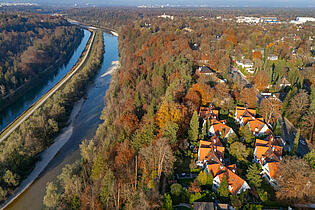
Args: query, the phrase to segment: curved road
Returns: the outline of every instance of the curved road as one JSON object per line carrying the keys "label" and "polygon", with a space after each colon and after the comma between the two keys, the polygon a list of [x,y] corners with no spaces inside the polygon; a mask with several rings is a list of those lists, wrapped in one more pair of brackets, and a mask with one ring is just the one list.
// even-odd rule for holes
{"label": "curved road", "polygon": [[97,33],[93,32],[91,41],[88,47],[88,48],[87,52],[82,60],[78,66],[68,74],[60,81],[49,91],[29,108],[28,110],[19,117],[3,131],[1,136],[0,137],[0,143],[4,140],[22,123],[30,116],[33,114],[36,109],[37,109],[50,97],[66,82],[80,69],[85,62],[89,55],[91,50],[92,45],[94,42],[95,34]]}

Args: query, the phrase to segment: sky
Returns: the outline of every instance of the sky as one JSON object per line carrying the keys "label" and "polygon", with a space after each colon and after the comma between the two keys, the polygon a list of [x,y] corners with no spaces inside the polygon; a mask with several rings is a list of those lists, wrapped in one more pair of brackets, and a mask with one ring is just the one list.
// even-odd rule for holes
{"label": "sky", "polygon": [[305,7],[303,8],[315,7],[315,0],[61,0],[63,1],[57,0],[0,0],[0,2],[34,2],[42,4],[64,4],[73,5],[76,3],[80,5],[90,4],[91,5],[116,6],[127,6],[150,5],[165,5],[167,4],[179,6],[187,6],[192,5],[197,6],[201,6],[203,5],[213,7],[258,7]]}

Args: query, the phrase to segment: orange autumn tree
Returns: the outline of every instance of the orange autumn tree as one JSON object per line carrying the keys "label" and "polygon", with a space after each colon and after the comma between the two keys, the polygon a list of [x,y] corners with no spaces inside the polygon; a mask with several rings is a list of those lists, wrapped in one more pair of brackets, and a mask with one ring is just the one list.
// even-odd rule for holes
{"label": "orange autumn tree", "polygon": [[160,129],[161,131],[166,126],[168,122],[173,122],[175,123],[182,128],[184,128],[186,127],[188,123],[187,114],[187,108],[183,105],[177,103],[171,102],[163,102],[163,103],[158,111],[156,115],[156,122]]}
{"label": "orange autumn tree", "polygon": [[253,60],[257,59],[261,59],[262,57],[262,55],[260,51],[254,51],[252,54],[252,58]]}
{"label": "orange autumn tree", "polygon": [[268,44],[267,49],[269,49],[273,47],[274,46],[274,42],[273,44],[272,42]]}
{"label": "orange autumn tree", "polygon": [[139,121],[137,117],[137,116],[132,113],[128,112],[127,112],[123,114],[119,121],[122,126],[130,133],[134,132],[138,127],[139,123]]}
{"label": "orange autumn tree", "polygon": [[190,89],[187,93],[184,99],[184,103],[187,108],[188,108],[190,115],[192,115],[194,111],[198,111],[200,107],[201,103],[201,97],[200,93],[194,90]]}
{"label": "orange autumn tree", "polygon": [[193,90],[197,92],[201,95],[201,101],[202,105],[206,105],[208,103],[212,102],[214,95],[214,91],[210,86],[205,84],[201,84],[197,83],[192,86],[191,90]]}
{"label": "orange autumn tree", "polygon": [[235,31],[233,29],[231,30],[230,30],[226,32],[227,36],[226,40],[230,42],[235,46],[237,43]]}
{"label": "orange autumn tree", "polygon": [[256,108],[257,102],[257,94],[254,88],[245,88],[241,90],[240,95],[240,100],[242,103],[250,108]]}
{"label": "orange autumn tree", "polygon": [[253,82],[255,86],[258,90],[263,90],[267,88],[269,83],[268,79],[269,77],[268,73],[264,71],[259,71],[255,76],[253,79]]}

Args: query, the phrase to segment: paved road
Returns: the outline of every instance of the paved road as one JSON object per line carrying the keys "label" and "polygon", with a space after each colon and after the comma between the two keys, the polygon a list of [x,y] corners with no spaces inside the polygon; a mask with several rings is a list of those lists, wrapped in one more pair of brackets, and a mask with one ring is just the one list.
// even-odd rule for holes
{"label": "paved road", "polygon": [[92,40],[89,45],[88,48],[87,52],[84,57],[80,63],[71,73],[66,75],[63,79],[46,94],[40,98],[37,102],[35,102],[33,106],[32,106],[24,113],[28,113],[24,115],[23,114],[18,118],[16,119],[14,124],[11,124],[11,126],[9,126],[4,130],[5,134],[1,136],[0,141],[0,143],[4,140],[20,125],[40,107],[49,98],[64,84],[78,71],[85,62],[88,57],[90,53],[91,48],[94,41],[95,36],[95,32],[94,33],[93,31]]}
{"label": "paved road", "polygon": [[[278,119],[279,123],[281,124],[282,130],[282,138],[286,141],[285,150],[291,151],[292,147],[293,147],[294,143],[295,136],[297,132],[297,130],[294,126],[289,120],[282,116],[282,117]],[[298,147],[296,155],[300,157],[304,157],[310,150],[307,145],[305,139],[301,136],[300,135]]]}

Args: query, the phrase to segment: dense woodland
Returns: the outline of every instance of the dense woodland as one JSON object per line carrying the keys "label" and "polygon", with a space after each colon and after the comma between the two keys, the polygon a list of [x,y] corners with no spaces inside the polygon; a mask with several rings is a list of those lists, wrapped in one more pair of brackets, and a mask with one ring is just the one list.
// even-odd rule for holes
{"label": "dense woodland", "polygon": [[[77,73],[73,75],[71,79],[39,108],[34,113],[34,114],[21,124],[5,141],[0,144],[0,201],[4,201],[19,185],[33,169],[36,162],[38,161],[40,153],[53,143],[54,139],[62,128],[66,126],[69,117],[74,103],[82,98],[89,83],[99,69],[103,59],[104,48],[103,35],[102,31],[97,31],[92,49],[86,62]],[[81,61],[84,55],[78,60]],[[87,53],[86,48],[84,53]],[[89,42],[93,41],[91,38]]]}
{"label": "dense woodland", "polygon": [[[173,205],[197,201],[211,201],[215,199],[224,202],[229,201],[235,208],[259,209],[263,206],[274,206],[302,203],[314,202],[315,186],[314,180],[315,154],[314,150],[301,159],[296,156],[296,142],[293,151],[285,153],[278,171],[278,189],[274,190],[260,175],[259,165],[252,163],[254,136],[243,127],[239,128],[231,117],[234,113],[236,105],[245,105],[252,108],[257,108],[259,114],[265,117],[276,135],[281,135],[281,126],[277,121],[281,115],[286,116],[300,130],[297,135],[297,142],[300,135],[305,137],[311,149],[314,142],[315,106],[315,93],[314,66],[310,49],[315,43],[308,38],[314,35],[314,25],[307,24],[300,28],[294,25],[248,25],[212,19],[207,20],[197,17],[175,17],[174,21],[143,14],[143,10],[133,10],[129,15],[128,10],[90,9],[70,10],[70,17],[104,27],[112,27],[119,31],[120,69],[114,74],[106,96],[106,104],[101,117],[104,121],[99,127],[94,138],[90,140],[84,140],[80,147],[81,151],[81,160],[66,166],[55,182],[48,183],[45,197],[43,203],[46,208],[75,209],[147,209],[158,208],[173,209]],[[187,145],[196,145],[198,140],[206,137],[205,131],[200,130],[197,113],[200,107],[210,103],[220,109],[220,115],[230,123],[237,135],[224,142],[226,149],[226,156],[232,163],[236,163],[240,176],[248,182],[253,190],[237,195],[229,195],[227,183],[216,193],[211,191],[212,179],[196,168],[196,150],[192,150]],[[230,74],[230,66],[234,64],[234,59],[241,55],[255,62],[255,73],[248,77],[253,86],[249,87],[241,79]],[[210,76],[196,76],[195,71],[202,60],[206,60],[208,66],[217,73]],[[264,100],[258,104],[257,89],[278,93],[281,100]],[[199,172],[198,178],[177,184],[176,174]],[[285,75],[292,87],[281,88],[279,82]],[[266,59],[267,52],[279,55],[279,60],[272,62]],[[256,52],[255,48],[265,48],[264,54]],[[125,17],[135,18],[124,23]],[[193,14],[194,10],[186,13]]]}
{"label": "dense woodland", "polygon": [[80,42],[84,32],[79,27],[70,25],[66,20],[60,17],[56,17],[45,15],[23,13],[5,12],[1,12],[0,15],[0,106],[5,99],[9,99],[12,94],[17,91],[25,90],[25,84],[30,85],[36,79],[40,78],[45,74],[48,67],[54,65],[53,69],[57,69],[55,64],[61,64],[67,61],[69,55]]}

